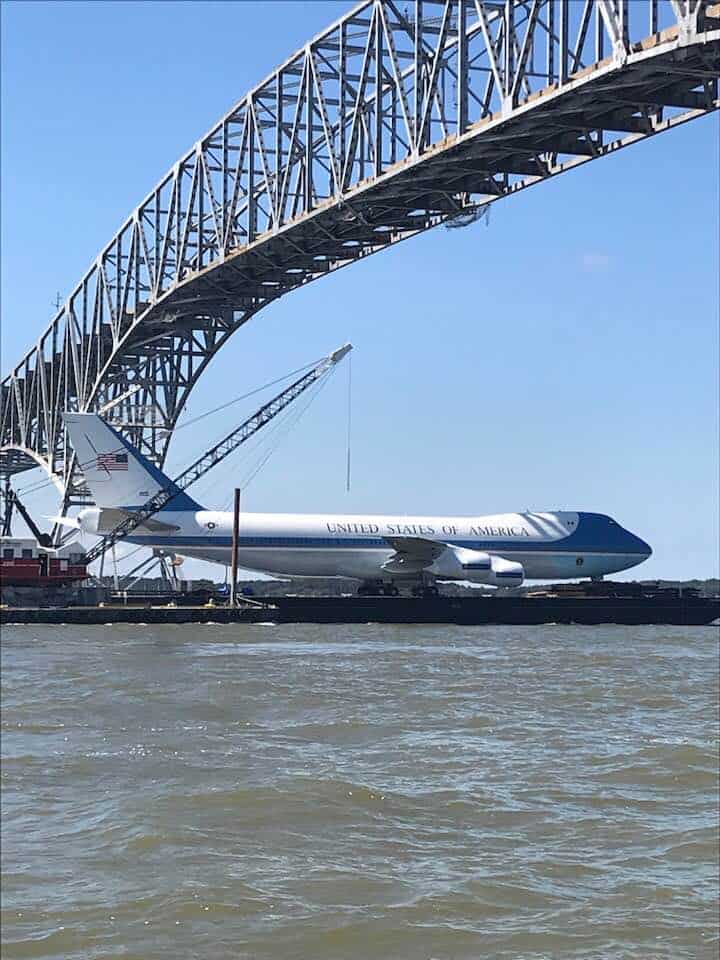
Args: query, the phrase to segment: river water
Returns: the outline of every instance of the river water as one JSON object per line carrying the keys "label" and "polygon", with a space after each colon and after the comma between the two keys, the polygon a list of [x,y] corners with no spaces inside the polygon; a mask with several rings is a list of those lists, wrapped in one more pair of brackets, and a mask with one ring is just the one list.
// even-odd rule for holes
{"label": "river water", "polygon": [[718,951],[718,628],[548,626],[544,627],[209,626],[7,627],[2,630],[3,879],[2,958],[56,958],[381,960],[717,958]]}

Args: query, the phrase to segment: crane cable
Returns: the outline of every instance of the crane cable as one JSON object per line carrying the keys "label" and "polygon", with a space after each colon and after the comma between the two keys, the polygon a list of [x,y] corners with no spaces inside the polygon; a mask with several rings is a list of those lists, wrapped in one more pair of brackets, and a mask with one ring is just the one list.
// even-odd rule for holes
{"label": "crane cable", "polygon": [[241,486],[242,489],[246,489],[278,448],[288,434],[298,423],[331,378],[335,368],[331,368],[326,375],[319,379],[314,389],[311,390],[304,406],[295,411],[287,419],[279,425],[277,433],[277,442],[273,444],[265,455],[246,478]]}
{"label": "crane cable", "polygon": [[[229,457],[226,466],[231,463],[233,457],[240,453],[239,460],[245,455],[247,459],[247,471],[241,480],[233,484],[244,491],[270,457],[280,446],[289,432],[299,421],[334,371],[333,367],[308,390],[308,397],[304,406],[297,408],[288,408],[269,429],[266,433],[257,435],[249,448],[239,448]],[[202,501],[204,490],[209,490],[209,485],[200,487],[196,494]],[[233,497],[232,492],[222,509],[228,510]],[[263,452],[264,447],[270,448]]]}
{"label": "crane cable", "polygon": [[352,353],[348,358],[347,397],[347,414],[346,437],[346,492],[350,492],[351,484],[351,438],[352,416]]}
{"label": "crane cable", "polygon": [[267,389],[308,370],[316,366],[321,362],[322,358],[294,370],[287,374],[226,402],[199,415],[173,428],[175,433],[204,419],[241,401],[249,398]]}

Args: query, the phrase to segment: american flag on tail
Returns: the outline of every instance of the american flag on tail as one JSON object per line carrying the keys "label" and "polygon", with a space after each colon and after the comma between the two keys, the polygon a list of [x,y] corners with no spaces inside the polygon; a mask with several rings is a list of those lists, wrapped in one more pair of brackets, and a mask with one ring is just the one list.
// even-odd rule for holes
{"label": "american flag on tail", "polygon": [[128,453],[102,453],[97,455],[97,468],[109,471],[128,471]]}

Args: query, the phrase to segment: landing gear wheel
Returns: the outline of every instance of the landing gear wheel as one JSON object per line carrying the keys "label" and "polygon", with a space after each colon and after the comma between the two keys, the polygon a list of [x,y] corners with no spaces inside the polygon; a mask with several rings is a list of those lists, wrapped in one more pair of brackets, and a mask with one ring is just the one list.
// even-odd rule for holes
{"label": "landing gear wheel", "polygon": [[423,589],[423,596],[426,598],[436,598],[440,596],[439,591],[437,587],[433,586],[428,586]]}
{"label": "landing gear wheel", "polygon": [[382,590],[383,596],[395,597],[399,596],[399,589],[393,584],[389,585],[385,585]]}
{"label": "landing gear wheel", "polygon": [[397,595],[387,592],[393,589],[398,589],[391,585],[386,585],[380,582],[367,582],[369,583],[364,583],[358,588],[357,593],[358,596],[367,596],[372,597],[392,595]]}

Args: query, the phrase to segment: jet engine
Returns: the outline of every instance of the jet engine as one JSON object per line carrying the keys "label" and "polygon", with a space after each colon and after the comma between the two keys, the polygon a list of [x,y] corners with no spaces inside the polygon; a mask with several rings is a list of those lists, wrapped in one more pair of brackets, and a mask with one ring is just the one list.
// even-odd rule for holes
{"label": "jet engine", "polygon": [[441,555],[428,567],[428,571],[438,577],[465,580],[476,583],[497,586],[520,586],[524,578],[524,570],[521,564],[501,557],[492,556],[487,553],[466,548],[448,545]]}
{"label": "jet engine", "polygon": [[493,556],[491,559],[491,568],[492,578],[489,582],[496,586],[518,586],[522,585],[524,578],[524,569],[521,563],[510,561],[501,557]]}
{"label": "jet engine", "polygon": [[78,513],[77,520],[79,527],[83,532],[97,535],[102,532],[107,532],[106,528],[101,530],[101,510],[97,507],[85,507]]}

